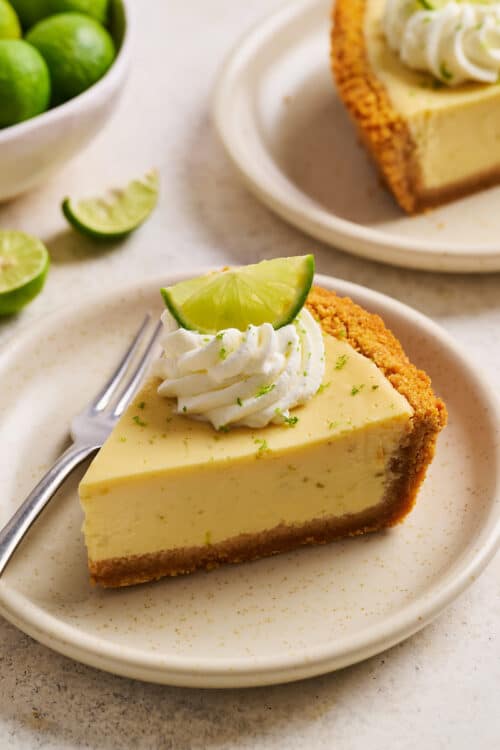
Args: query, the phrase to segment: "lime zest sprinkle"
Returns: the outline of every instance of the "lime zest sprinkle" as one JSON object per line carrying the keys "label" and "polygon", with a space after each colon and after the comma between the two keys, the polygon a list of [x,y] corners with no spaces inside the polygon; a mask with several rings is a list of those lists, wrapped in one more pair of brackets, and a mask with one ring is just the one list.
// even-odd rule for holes
{"label": "lime zest sprinkle", "polygon": [[276,387],[274,383],[272,384],[262,385],[257,391],[255,395],[256,398],[258,398],[268,394],[269,393]]}
{"label": "lime zest sprinkle", "polygon": [[132,417],[132,420],[139,426],[143,427],[147,426],[147,423],[141,419],[139,415],[136,415]]}
{"label": "lime zest sprinkle", "polygon": [[146,405],[144,401],[141,401],[137,406],[138,409],[144,410]]}
{"label": "lime zest sprinkle", "polygon": [[242,407],[243,405],[242,399],[239,397],[237,397],[236,402],[238,406]]}
{"label": "lime zest sprinkle", "polygon": [[351,391],[351,396],[354,396],[358,394],[362,391],[365,386],[365,384],[361,384],[359,385],[353,385]]}
{"label": "lime zest sprinkle", "polygon": [[276,408],[274,414],[279,417],[283,418],[283,423],[290,427],[295,427],[299,420],[298,416],[285,416],[280,408]]}
{"label": "lime zest sprinkle", "polygon": [[448,81],[449,81],[453,78],[453,74],[449,69],[445,61],[442,61],[440,65],[439,71],[441,75],[441,77]]}
{"label": "lime zest sprinkle", "polygon": [[268,444],[266,440],[261,438],[254,438],[254,443],[258,446],[257,457],[257,458],[261,458],[266,452],[270,451]]}
{"label": "lime zest sprinkle", "polygon": [[346,354],[342,354],[337,358],[334,369],[338,371],[343,369],[345,366],[348,360],[348,355]]}
{"label": "lime zest sprinkle", "polygon": [[330,381],[320,385],[317,391],[317,394],[319,394],[323,392],[328,388],[330,387],[331,383],[331,381]]}

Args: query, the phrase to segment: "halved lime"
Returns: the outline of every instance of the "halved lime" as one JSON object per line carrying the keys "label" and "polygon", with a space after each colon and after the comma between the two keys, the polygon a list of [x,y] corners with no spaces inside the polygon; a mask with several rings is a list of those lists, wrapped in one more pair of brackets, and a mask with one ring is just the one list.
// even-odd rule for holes
{"label": "halved lime", "polygon": [[244,331],[250,324],[259,325],[267,321],[277,329],[293,321],[303,306],[312,284],[314,273],[314,255],[279,258],[239,268],[220,271],[180,283],[161,290],[166,305],[181,327],[205,333],[214,333],[230,327]]}
{"label": "halved lime", "polygon": [[49,267],[49,255],[47,250],[40,240],[22,232],[16,231],[0,231],[0,315],[9,315],[17,312],[37,295],[42,290]]}
{"label": "halved lime", "polygon": [[112,191],[109,197],[95,198],[76,202],[69,198],[65,199],[62,204],[62,209],[65,216],[75,229],[94,238],[116,240],[129,234],[145,221],[154,208],[157,202],[159,186],[158,173],[153,169],[142,178],[131,181],[124,189]]}

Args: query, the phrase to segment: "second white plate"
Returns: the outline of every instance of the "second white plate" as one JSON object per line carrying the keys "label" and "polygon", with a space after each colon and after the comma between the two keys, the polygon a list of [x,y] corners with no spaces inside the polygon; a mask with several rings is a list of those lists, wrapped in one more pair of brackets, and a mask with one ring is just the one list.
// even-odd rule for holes
{"label": "second white plate", "polygon": [[[401,340],[411,358],[431,374],[436,390],[448,404],[451,421],[439,439],[437,454],[413,512],[402,525],[388,532],[286,554],[252,563],[116,591],[104,591],[89,585],[76,485],[84,470],[77,471],[53,500],[21,546],[0,581],[0,613],[35,639],[73,658],[119,674],[156,682],[203,687],[251,686],[293,680],[343,667],[391,646],[425,625],[474,579],[493,554],[500,535],[498,409],[492,390],[476,374],[467,359],[439,327],[404,305],[367,289],[320,275],[317,282],[352,298],[383,317]],[[172,276],[99,293],[42,320],[6,346],[0,355],[0,525],[4,524],[47,467],[65,447],[71,417],[85,405],[110,372],[147,309],[161,311],[160,286],[180,280]]]}
{"label": "second white plate", "polygon": [[392,264],[428,270],[454,272],[500,271],[500,252],[498,210],[500,187],[490,189],[418,217],[406,217],[380,183],[375,170],[357,141],[354,129],[335,90],[329,66],[329,40],[331,0],[307,0],[291,3],[255,28],[236,48],[222,70],[215,93],[213,108],[216,125],[228,153],[248,185],[268,206],[285,219],[314,237],[357,255]]}

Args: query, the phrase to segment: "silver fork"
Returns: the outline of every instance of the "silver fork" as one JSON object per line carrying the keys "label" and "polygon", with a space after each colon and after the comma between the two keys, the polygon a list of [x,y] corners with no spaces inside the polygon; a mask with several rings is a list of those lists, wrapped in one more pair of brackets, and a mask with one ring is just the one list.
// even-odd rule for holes
{"label": "silver fork", "polygon": [[[156,325],[152,334],[147,340],[147,331],[151,317],[147,314],[131,344],[108,381],[83,411],[72,419],[70,431],[73,443],[57,460],[24,501],[0,532],[0,577],[4,571],[14,552],[29,529],[60,486],[76,467],[101,447],[134,395],[146,370],[152,350],[161,328],[160,322]],[[147,343],[133,371],[126,377],[129,370],[145,339]]]}

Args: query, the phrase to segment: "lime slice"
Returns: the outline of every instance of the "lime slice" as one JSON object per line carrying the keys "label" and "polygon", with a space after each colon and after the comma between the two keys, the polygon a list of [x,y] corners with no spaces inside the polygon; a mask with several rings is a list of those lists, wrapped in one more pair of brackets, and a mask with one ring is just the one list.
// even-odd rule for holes
{"label": "lime slice", "polygon": [[277,329],[291,322],[303,307],[312,284],[314,273],[314,256],[304,256],[275,259],[235,269],[225,270],[182,282],[161,290],[166,306],[182,327],[204,333],[214,333],[230,327],[244,331],[250,324],[259,325],[267,321]]}
{"label": "lime slice", "polygon": [[38,239],[19,231],[0,231],[0,315],[9,315],[17,312],[37,295],[42,290],[49,267],[49,255],[46,248]]}
{"label": "lime slice", "polygon": [[126,236],[144,222],[156,205],[158,196],[158,173],[153,170],[147,174],[141,179],[133,180],[122,190],[114,190],[109,197],[84,200],[76,202],[69,198],[65,199],[62,204],[62,210],[68,221],[79,231],[94,238],[115,240]]}

